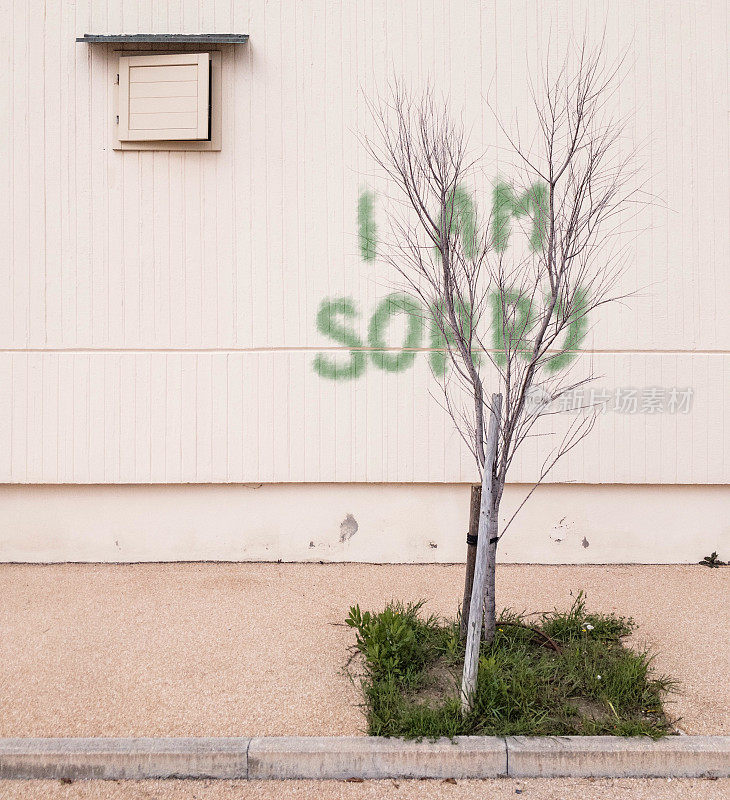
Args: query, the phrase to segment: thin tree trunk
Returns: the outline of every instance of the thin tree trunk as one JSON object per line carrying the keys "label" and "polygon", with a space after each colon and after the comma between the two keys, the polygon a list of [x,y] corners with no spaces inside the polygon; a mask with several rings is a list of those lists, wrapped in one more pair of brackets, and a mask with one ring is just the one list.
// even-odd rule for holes
{"label": "thin tree trunk", "polygon": [[466,640],[473,582],[478,538],[479,515],[481,500],[481,485],[476,484],[471,487],[469,526],[467,536],[467,549],[465,582],[460,624],[460,634],[462,640]]}
{"label": "thin tree trunk", "polygon": [[482,487],[476,560],[472,590],[461,692],[463,713],[468,713],[472,708],[477,679],[484,601],[484,593],[489,546],[494,493],[496,491],[495,466],[502,398],[502,394],[493,394],[485,457],[482,473]]}
{"label": "thin tree trunk", "polygon": [[488,644],[493,640],[496,629],[496,555],[498,542],[499,520],[498,522],[499,502],[495,491],[489,522],[488,534],[489,538],[485,577],[484,598],[483,638]]}

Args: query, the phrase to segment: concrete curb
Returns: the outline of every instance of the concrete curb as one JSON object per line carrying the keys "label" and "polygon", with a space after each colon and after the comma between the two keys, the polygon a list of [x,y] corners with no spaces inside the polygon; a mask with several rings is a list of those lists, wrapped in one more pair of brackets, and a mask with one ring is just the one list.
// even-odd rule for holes
{"label": "concrete curb", "polygon": [[510,776],[519,777],[725,777],[730,776],[730,737],[718,736],[673,736],[654,741],[647,737],[576,736],[572,737],[508,737],[506,741]]}
{"label": "concrete curb", "polygon": [[600,737],[465,737],[418,742],[372,737],[155,738],[96,738],[0,739],[0,779],[133,779],[154,778],[284,779],[331,779],[545,777],[730,777],[730,736],[677,736],[655,741],[644,738]]}
{"label": "concrete curb", "polygon": [[241,779],[247,777],[249,738],[194,738],[29,738],[0,739],[0,778],[81,780],[86,779],[202,778]]}
{"label": "concrete curb", "polygon": [[367,779],[390,778],[489,778],[507,775],[507,757],[505,741],[497,737],[457,737],[453,740],[441,738],[435,742],[419,742],[377,737],[266,737],[252,739],[249,751],[249,777],[253,779],[325,779],[345,779],[351,777]]}

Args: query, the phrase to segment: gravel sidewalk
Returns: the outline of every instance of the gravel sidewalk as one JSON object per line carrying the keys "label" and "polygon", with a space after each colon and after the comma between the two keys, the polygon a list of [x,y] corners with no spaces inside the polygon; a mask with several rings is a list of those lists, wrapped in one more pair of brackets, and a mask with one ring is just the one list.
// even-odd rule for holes
{"label": "gravel sidewalk", "polygon": [[438,780],[384,781],[366,781],[360,784],[337,781],[246,782],[168,781],[113,782],[85,781],[69,785],[54,781],[0,781],[0,799],[8,800],[384,800],[508,800],[623,800],[726,800],[730,795],[730,779],[721,780],[567,779],[495,779],[476,781],[458,781],[454,784]]}
{"label": "gravel sidewalk", "polygon": [[[454,614],[462,592],[463,566],[330,564],[203,564],[81,565],[0,565],[0,736],[177,736],[352,735],[364,731],[358,692],[341,671],[353,633],[342,624],[350,603],[376,609],[389,599],[429,599],[428,608],[440,614]],[[656,668],[681,681],[682,692],[671,707],[684,731],[695,734],[730,734],[730,570],[688,566],[498,566],[498,604],[531,611],[570,606],[571,590],[586,589],[589,608],[634,616],[639,625],[636,641],[657,650]],[[269,796],[248,787],[246,796]]]}

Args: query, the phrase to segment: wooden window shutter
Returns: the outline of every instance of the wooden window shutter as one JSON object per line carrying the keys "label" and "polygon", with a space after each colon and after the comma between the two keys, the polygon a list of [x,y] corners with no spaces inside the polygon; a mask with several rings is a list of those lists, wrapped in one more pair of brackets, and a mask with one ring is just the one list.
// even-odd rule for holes
{"label": "wooden window shutter", "polygon": [[206,140],[210,138],[210,55],[206,53],[171,54],[119,57],[119,141],[182,140]]}

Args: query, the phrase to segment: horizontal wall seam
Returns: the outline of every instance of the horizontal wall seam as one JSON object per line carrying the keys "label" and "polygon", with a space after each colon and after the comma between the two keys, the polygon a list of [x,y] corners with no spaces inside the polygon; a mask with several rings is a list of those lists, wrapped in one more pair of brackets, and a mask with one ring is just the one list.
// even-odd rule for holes
{"label": "horizontal wall seam", "polygon": [[[46,348],[0,348],[0,354],[53,354],[57,353],[80,354],[124,353],[128,354],[169,353],[200,354],[225,353],[308,352],[314,353],[323,352],[338,352],[347,353],[353,351],[373,352],[390,351],[399,352],[403,351],[428,353],[445,351],[432,348],[412,348],[390,347],[377,348],[367,347],[358,348],[323,346],[284,346],[280,347],[180,347],[176,348],[152,347],[111,348],[99,347],[63,348],[50,347]],[[570,351],[585,355],[600,354],[615,355],[730,355],[730,350],[695,349],[691,350],[623,350],[584,349],[577,351]],[[491,350],[480,351],[492,353],[497,351]],[[561,352],[551,349],[546,352]]]}

